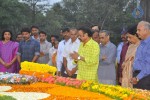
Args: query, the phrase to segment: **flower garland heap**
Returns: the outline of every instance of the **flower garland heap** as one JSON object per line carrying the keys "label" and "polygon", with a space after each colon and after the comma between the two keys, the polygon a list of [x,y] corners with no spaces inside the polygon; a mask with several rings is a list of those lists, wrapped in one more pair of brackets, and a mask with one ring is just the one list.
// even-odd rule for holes
{"label": "flower garland heap", "polygon": [[47,78],[43,78],[42,81],[42,82],[46,82],[52,84],[56,84],[64,86],[68,86],[76,88],[81,88],[79,87],[83,84],[81,83],[87,82],[85,80],[81,80],[70,78],[63,77],[55,76],[51,76]]}
{"label": "flower garland heap", "polygon": [[[149,100],[150,98],[150,92],[148,91],[146,91],[138,90],[138,91],[134,89],[124,88],[119,86],[109,85],[101,84],[91,81],[80,80],[68,78],[56,76],[51,76],[47,78],[44,78],[43,77],[42,82],[46,82],[52,84],[50,83],[66,86],[68,86],[81,89],[90,91],[95,92],[106,95],[107,96],[113,98],[111,99],[122,100],[141,100],[141,99],[145,100]],[[140,91],[143,91],[141,92],[140,93],[139,95],[139,92]]]}
{"label": "flower garland heap", "polygon": [[[37,92],[47,93],[51,95],[47,98],[41,100],[112,100],[112,99],[102,94],[92,92],[83,90],[70,87],[57,85],[56,84],[52,84],[37,82],[37,83],[25,85],[11,85],[12,89],[7,92],[36,92],[39,91]],[[30,100],[32,100],[33,97],[32,96]]]}
{"label": "flower garland heap", "polygon": [[[9,91],[11,92],[15,92],[13,91],[20,92],[44,92],[52,95],[47,98],[43,100],[51,100],[55,99],[60,100],[64,99],[67,100],[81,100],[79,99],[86,100],[94,100],[92,99],[99,100],[101,99],[106,100],[110,100],[110,98],[117,100],[150,100],[150,91],[143,90],[137,89],[124,88],[119,86],[110,85],[100,84],[96,82],[90,81],[81,80],[69,78],[54,76],[56,71],[57,71],[56,67],[50,66],[46,64],[41,64],[29,62],[25,62],[21,63],[21,69],[20,74],[26,74],[24,75],[15,74],[9,73],[10,74],[4,73],[0,73],[0,83],[17,83],[18,85],[12,85],[13,88]],[[39,79],[38,81],[46,82],[44,83],[37,83],[25,85],[19,85],[20,82],[21,83],[35,82],[38,80],[34,80],[37,78],[33,78],[33,82],[32,79],[27,77],[35,77],[34,76],[38,78]],[[22,76],[21,78],[17,76]],[[29,79],[29,81],[26,80]],[[27,76],[30,75],[32,76]],[[63,86],[58,86],[61,85]],[[75,88],[70,88],[73,87]],[[79,89],[74,89],[77,88]],[[86,90],[88,91],[83,91]],[[88,92],[91,91],[93,92]]]}
{"label": "flower garland heap", "polygon": [[20,74],[24,74],[28,75],[35,76],[39,79],[41,80],[41,78],[47,78],[47,77],[55,75],[56,71],[57,71],[56,67],[50,66],[47,64],[41,64],[30,62],[24,61],[26,62],[22,62],[21,65],[21,70],[19,72]]}
{"label": "flower garland heap", "polygon": [[35,82],[37,82],[37,78],[33,76],[26,75],[22,75],[13,73],[4,73],[0,75],[0,84],[29,84]]}
{"label": "flower garland heap", "polygon": [[[43,92],[52,95],[45,99],[43,100],[51,100],[55,99],[60,100],[94,100],[101,100],[99,99],[106,100],[111,100],[111,98],[117,100],[150,100],[150,92],[145,90],[133,89],[123,88],[119,86],[107,85],[101,84],[91,81],[80,80],[69,78],[62,77],[56,76],[51,76],[47,78],[42,77],[42,82],[47,82],[45,83],[41,83],[37,82],[33,84],[21,85],[20,84],[16,85],[12,84],[12,89],[8,92]],[[1,84],[4,85],[8,85],[6,84]],[[74,89],[77,88],[79,89]],[[88,91],[83,91],[86,90]],[[56,85],[57,84],[59,85]],[[60,86],[61,85],[63,86]],[[68,86],[70,87],[67,87]],[[72,88],[73,87],[75,88]],[[91,91],[93,92],[90,92]]]}
{"label": "flower garland heap", "polygon": [[88,82],[83,83],[81,87],[82,89],[91,91],[96,92],[100,92],[98,93],[104,94],[114,99],[120,100],[125,99],[126,100],[127,99],[128,100],[130,97],[130,95],[134,95],[135,93],[133,90],[125,88],[119,87],[121,86],[107,85],[103,84],[99,84],[95,82],[90,81],[86,81]]}
{"label": "flower garland heap", "polygon": [[[40,100],[46,98],[50,96],[51,95],[47,93],[33,92],[18,92],[12,91],[14,92],[7,92],[14,88],[10,87],[12,86],[2,86],[4,85],[0,86],[0,100],[32,100],[30,99],[35,100]],[[25,86],[27,85],[23,85],[21,86]],[[31,85],[29,84],[28,84],[29,86]]]}
{"label": "flower garland heap", "polygon": [[21,70],[20,69],[19,74],[25,75],[36,76],[34,77],[38,78],[39,82],[42,78],[47,78],[51,76],[52,76],[52,74],[40,72],[28,71]]}

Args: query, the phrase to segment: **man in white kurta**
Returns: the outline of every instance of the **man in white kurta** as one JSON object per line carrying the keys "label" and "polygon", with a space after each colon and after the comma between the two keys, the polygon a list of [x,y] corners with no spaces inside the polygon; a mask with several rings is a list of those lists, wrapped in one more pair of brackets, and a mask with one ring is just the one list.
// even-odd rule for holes
{"label": "man in white kurta", "polygon": [[65,71],[64,75],[62,76],[67,77],[77,78],[76,77],[76,73],[77,75],[76,69],[77,71],[76,66],[77,66],[74,62],[73,64],[74,60],[70,57],[70,54],[74,52],[78,52],[78,51],[80,44],[80,40],[76,37],[78,37],[78,34],[76,29],[71,29],[70,32],[70,37],[71,37],[69,42],[67,42],[67,44],[65,46],[63,54],[63,60]]}
{"label": "man in white kurta", "polygon": [[70,29],[69,28],[66,28],[62,29],[62,35],[64,39],[65,40],[63,40],[60,42],[59,43],[57,53],[57,62],[56,60],[57,66],[57,74],[59,77],[62,73],[63,74],[62,68],[63,64],[63,53],[65,45],[66,45],[70,38]]}

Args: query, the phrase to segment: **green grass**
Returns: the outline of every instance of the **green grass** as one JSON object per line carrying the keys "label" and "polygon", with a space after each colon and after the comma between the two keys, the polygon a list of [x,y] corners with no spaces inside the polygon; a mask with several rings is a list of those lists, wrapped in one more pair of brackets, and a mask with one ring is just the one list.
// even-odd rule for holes
{"label": "green grass", "polygon": [[10,96],[2,95],[0,95],[0,100],[16,100],[16,99]]}

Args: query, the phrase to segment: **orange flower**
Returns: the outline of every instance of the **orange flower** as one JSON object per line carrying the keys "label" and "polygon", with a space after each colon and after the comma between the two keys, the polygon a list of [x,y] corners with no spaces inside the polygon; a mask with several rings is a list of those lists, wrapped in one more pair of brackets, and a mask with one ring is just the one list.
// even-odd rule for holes
{"label": "orange flower", "polygon": [[29,71],[21,70],[20,69],[19,74],[24,74],[37,77],[40,81],[42,78],[47,78],[51,76],[52,76],[52,74],[41,72]]}
{"label": "orange flower", "polygon": [[39,92],[50,93],[48,94],[52,95],[47,98],[43,100],[54,100],[52,99],[61,100],[88,100],[86,99],[91,100],[101,100],[99,99],[104,100],[112,100],[108,97],[107,97],[104,95],[97,93],[87,91],[73,88],[64,86],[61,86],[53,84],[42,83],[38,82],[40,83],[36,83],[28,85],[11,85],[12,87],[12,89],[8,91],[13,92]]}

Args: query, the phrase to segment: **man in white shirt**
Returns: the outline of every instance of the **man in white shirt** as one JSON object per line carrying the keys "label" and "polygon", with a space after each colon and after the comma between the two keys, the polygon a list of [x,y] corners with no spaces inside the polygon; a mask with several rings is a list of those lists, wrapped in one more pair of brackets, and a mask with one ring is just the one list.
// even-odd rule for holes
{"label": "man in white shirt", "polygon": [[70,29],[69,28],[65,28],[61,30],[61,33],[64,39],[64,40],[61,41],[58,46],[57,55],[57,63],[56,61],[57,65],[57,75],[60,76],[61,74],[62,73],[63,73],[62,67],[63,63],[63,54],[64,48],[67,42],[69,41],[70,37]]}
{"label": "man in white shirt", "polygon": [[46,40],[47,36],[47,34],[43,31],[41,31],[40,34],[40,56],[37,61],[38,63],[47,64],[49,60],[49,50],[52,46],[52,44]]}
{"label": "man in white shirt", "polygon": [[63,62],[65,70],[65,72],[63,76],[65,77],[69,77],[76,78],[77,74],[76,69],[77,71],[77,65],[73,63],[74,61],[70,56],[71,53],[78,52],[78,51],[80,44],[80,40],[76,37],[78,37],[77,29],[71,29],[70,32],[70,42],[69,40],[65,46],[63,54]]}

